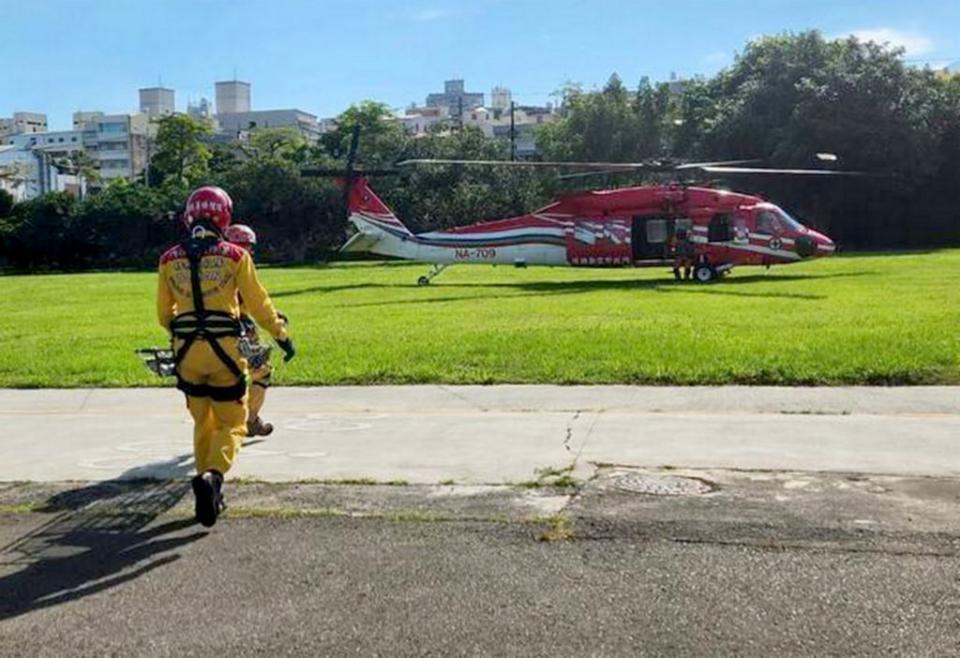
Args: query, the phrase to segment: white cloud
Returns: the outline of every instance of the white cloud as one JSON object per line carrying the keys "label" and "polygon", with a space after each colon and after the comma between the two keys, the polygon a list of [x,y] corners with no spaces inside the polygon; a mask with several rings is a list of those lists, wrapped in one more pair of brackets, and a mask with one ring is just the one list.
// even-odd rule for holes
{"label": "white cloud", "polygon": [[907,54],[912,57],[922,56],[933,51],[934,47],[933,41],[928,37],[916,32],[904,31],[889,27],[879,27],[877,28],[855,30],[850,33],[862,41],[873,41],[880,44],[887,44],[891,46],[904,48]]}

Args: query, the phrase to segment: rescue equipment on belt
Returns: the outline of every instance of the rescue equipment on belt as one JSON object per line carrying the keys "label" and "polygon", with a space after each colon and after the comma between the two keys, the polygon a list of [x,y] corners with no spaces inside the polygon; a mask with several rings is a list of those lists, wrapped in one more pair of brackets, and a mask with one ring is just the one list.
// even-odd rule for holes
{"label": "rescue equipment on belt", "polygon": [[271,346],[260,341],[252,322],[248,319],[242,317],[241,322],[241,336],[238,342],[238,348],[240,353],[247,361],[250,369],[255,370],[260,368],[267,364],[272,348]]}
{"label": "rescue equipment on belt", "polygon": [[[182,243],[188,259],[194,310],[175,316],[169,325],[173,336],[184,341],[173,357],[176,365],[177,388],[189,396],[198,397],[209,397],[216,401],[240,400],[245,394],[247,387],[246,375],[240,367],[226,352],[220,343],[221,338],[241,336],[241,326],[239,320],[227,312],[205,310],[200,277],[201,261],[204,253],[218,242],[218,237],[190,237]],[[196,384],[184,380],[179,373],[179,366],[189,349],[198,340],[206,341],[214,353],[237,379],[235,385],[224,387]]]}
{"label": "rescue equipment on belt", "polygon": [[167,377],[176,376],[176,370],[175,355],[172,348],[160,348],[153,347],[140,349],[135,352],[143,361],[145,366],[152,372],[160,377]]}

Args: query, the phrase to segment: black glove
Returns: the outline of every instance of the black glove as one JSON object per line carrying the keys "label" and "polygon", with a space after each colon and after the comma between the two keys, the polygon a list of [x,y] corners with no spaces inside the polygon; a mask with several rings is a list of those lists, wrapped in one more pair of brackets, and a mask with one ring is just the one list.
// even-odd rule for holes
{"label": "black glove", "polygon": [[285,339],[279,340],[276,342],[285,355],[283,359],[285,363],[294,358],[296,351],[293,342],[289,337]]}

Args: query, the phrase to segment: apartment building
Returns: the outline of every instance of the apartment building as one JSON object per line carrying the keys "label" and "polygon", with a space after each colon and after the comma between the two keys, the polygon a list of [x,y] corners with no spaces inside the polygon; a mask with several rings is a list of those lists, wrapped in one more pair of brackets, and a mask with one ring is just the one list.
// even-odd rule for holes
{"label": "apartment building", "polygon": [[25,134],[32,134],[46,132],[48,127],[46,115],[42,113],[28,112],[15,112],[12,117],[4,118],[0,118],[0,144],[7,143],[10,138],[16,135]]}

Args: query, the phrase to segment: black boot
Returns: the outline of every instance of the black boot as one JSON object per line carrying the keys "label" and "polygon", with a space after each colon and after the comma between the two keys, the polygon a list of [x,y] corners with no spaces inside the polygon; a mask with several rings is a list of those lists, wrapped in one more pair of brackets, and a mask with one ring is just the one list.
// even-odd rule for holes
{"label": "black boot", "polygon": [[678,268],[673,268],[673,272],[674,276],[677,281],[681,280],[681,276],[680,269]]}
{"label": "black boot", "polygon": [[222,493],[223,476],[217,471],[211,469],[193,478],[192,486],[195,497],[195,513],[197,521],[206,527],[211,527],[215,524],[220,513],[224,507]]}

